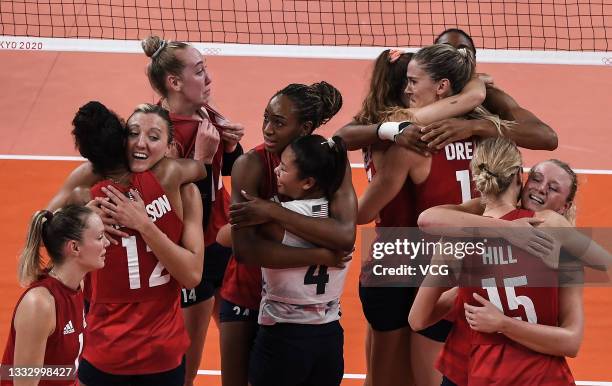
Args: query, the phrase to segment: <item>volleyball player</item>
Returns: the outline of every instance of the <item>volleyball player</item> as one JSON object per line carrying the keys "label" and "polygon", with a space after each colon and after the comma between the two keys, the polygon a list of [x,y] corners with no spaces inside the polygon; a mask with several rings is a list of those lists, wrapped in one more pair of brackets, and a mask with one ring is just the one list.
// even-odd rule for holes
{"label": "volleyball player", "polygon": [[[366,341],[367,385],[370,381],[379,386],[392,382],[394,386],[400,383],[412,384],[411,366],[405,366],[409,362],[410,330],[406,321],[415,293],[414,288],[402,287],[368,287],[360,286],[360,297],[364,313],[368,322],[368,332]],[[469,112],[483,101],[485,89],[483,82],[473,78],[458,95],[450,96],[423,107],[407,109],[408,101],[405,96],[407,66],[413,54],[395,50],[384,50],[375,61],[368,93],[358,114],[354,117],[354,121],[359,124],[382,122],[398,115],[411,114],[412,118],[425,122]],[[414,226],[416,222],[412,202],[411,181],[406,181],[401,190],[377,215],[376,227],[399,227]],[[364,161],[367,175],[370,181],[381,165],[384,153],[390,146],[390,142],[379,142],[363,148]]]}
{"label": "volleyball player", "polygon": [[[82,206],[67,206],[53,213],[46,210],[38,211],[31,219],[25,245],[20,257],[18,270],[20,283],[27,287],[16,304],[2,361],[3,373],[2,385],[73,385],[84,342],[85,319],[83,294],[81,284],[86,273],[104,267],[106,250],[109,244],[104,234],[104,226],[99,216],[90,209]],[[45,268],[40,249],[43,244],[50,260]],[[49,372],[42,377],[32,371]],[[60,368],[64,378],[58,376]],[[12,376],[8,381],[6,375]]]}
{"label": "volleyball player", "polygon": [[[258,319],[259,327],[250,361],[249,370],[250,385],[339,385],[343,376],[343,333],[339,322],[340,314],[340,299],[349,265],[342,263],[342,267],[318,265],[279,269],[262,268],[263,286]],[[324,218],[328,216],[329,199],[341,184],[346,170],[347,157],[345,148],[340,137],[327,139],[315,134],[297,138],[281,153],[281,162],[276,169],[279,194],[292,200],[279,203],[283,207],[306,216]],[[262,229],[263,234],[268,238],[290,246],[308,248],[314,245],[295,235],[282,229],[277,223],[268,223]],[[231,245],[231,235],[227,228],[220,232],[225,240]]]}
{"label": "volleyball player", "polygon": [[[439,122],[421,121],[418,115],[412,117],[412,121],[401,125],[397,125],[394,131],[389,131],[380,136],[379,122],[371,123],[351,122],[337,131],[337,135],[342,136],[350,150],[356,150],[380,142],[393,142],[422,154],[426,154],[443,148],[448,144],[454,141],[468,138],[473,135],[481,137],[491,137],[499,135],[497,128],[492,122],[485,120],[472,120],[468,121],[450,118],[434,117]],[[486,98],[483,105],[487,110],[504,120],[514,122],[513,126],[505,128],[504,135],[514,141],[518,146],[530,149],[553,150],[557,147],[557,134],[534,114],[520,106],[511,96],[489,83],[486,89]],[[450,29],[443,32],[436,38],[435,43],[452,45],[456,48],[465,48],[470,50],[476,59],[476,49],[470,36],[462,30]],[[483,78],[490,82],[490,76]]]}
{"label": "volleyball player", "polygon": [[[457,319],[437,365],[447,378],[443,384],[451,385],[478,384],[574,384],[573,379],[563,356],[575,356],[582,338],[583,317],[581,287],[559,287],[555,285],[535,288],[536,282],[548,268],[544,262],[529,256],[528,249],[540,256],[547,245],[541,240],[532,245],[524,239],[519,248],[512,247],[515,265],[509,266],[504,275],[512,269],[522,274],[509,281],[517,284],[500,292],[499,283],[482,284],[484,289],[460,288],[456,304]],[[486,218],[466,214],[461,216],[469,225],[482,226],[497,225],[502,220],[536,217],[541,227],[569,227],[569,223],[557,213],[546,209],[536,213],[532,210],[516,209],[516,204],[521,188],[521,157],[514,144],[503,138],[481,142],[472,163],[472,169],[479,189],[483,194]],[[556,192],[551,191],[551,199],[547,208],[566,213],[576,191],[576,175],[561,168],[546,177],[538,175],[537,179],[550,178]],[[432,303],[442,290],[438,288],[421,288],[411,315],[411,322],[422,323],[431,312]],[[596,248],[582,249],[576,247],[568,233],[558,229],[552,231],[553,240],[573,253],[599,255],[606,252]],[[539,206],[548,202],[539,198],[548,196],[549,186],[541,185],[536,193],[533,189],[538,182],[531,180],[523,190],[523,199],[528,205],[535,193]],[[438,215],[451,212],[448,208],[434,208],[423,214],[422,225],[440,224],[449,225],[448,219],[438,220]],[[480,258],[468,260],[470,268],[484,270]],[[497,281],[511,279],[499,277],[499,271],[493,270],[490,275]],[[552,272],[553,278],[557,281],[557,272]],[[510,305],[518,299],[517,308]],[[470,329],[479,332],[470,334]]]}
{"label": "volleyball player", "polygon": [[[505,120],[516,123],[506,128],[503,135],[513,140],[520,146],[528,149],[549,150],[556,149],[558,142],[556,134],[550,127],[539,119],[536,115],[520,106],[512,97],[493,84],[492,78],[486,74],[478,75],[487,81],[486,96],[483,106],[489,111]],[[473,134],[474,127],[470,123],[456,119],[447,119],[432,124],[423,128],[423,140],[429,143],[429,147],[441,149],[450,142],[468,137]],[[455,28],[451,28],[442,32],[435,40],[434,44],[449,44],[456,48],[465,48],[473,52],[476,59],[476,48],[472,39],[465,31]],[[496,135],[493,127],[489,127],[490,133],[487,137]]]}
{"label": "volleyball player", "polygon": [[[233,243],[236,259],[231,258],[221,293],[223,300],[221,309],[222,369],[224,385],[246,385],[249,353],[257,322],[256,317],[261,299],[261,266],[269,268],[286,268],[319,265],[335,266],[344,256],[344,252],[334,252],[329,250],[351,251],[355,240],[355,225],[356,201],[350,174],[350,165],[346,165],[347,170],[342,183],[331,199],[329,218],[311,218],[271,204],[268,200],[277,195],[277,181],[274,169],[280,164],[279,156],[287,145],[298,137],[308,135],[335,115],[342,105],[342,98],[338,90],[325,81],[311,85],[291,84],[276,93],[269,102],[265,110],[263,126],[264,143],[239,158],[232,172],[232,199],[234,203],[230,211]],[[256,225],[274,220],[288,231],[320,247],[317,248],[294,248],[264,239],[258,234]]]}
{"label": "volleyball player", "polygon": [[[359,202],[359,218],[370,222],[400,191],[406,180],[410,180],[415,215],[432,206],[443,203],[459,203],[470,198],[472,193],[468,168],[469,162],[475,147],[474,137],[448,145],[443,152],[437,152],[428,157],[399,146],[391,146],[384,156],[383,168],[379,168]],[[411,107],[421,107],[459,92],[472,77],[474,65],[472,56],[465,50],[458,50],[446,45],[437,45],[424,48],[417,52],[408,65],[408,86],[406,90]],[[449,323],[441,322],[431,328],[411,335],[412,366],[417,384],[430,384],[439,383],[440,375],[433,369],[433,362],[450,327]],[[492,117],[482,114],[483,118],[494,119]],[[380,130],[385,130],[384,123]]]}
{"label": "volleyball player", "polygon": [[196,48],[183,42],[163,40],[155,36],[149,36],[143,41],[142,46],[145,53],[151,60],[147,68],[147,75],[153,89],[162,97],[160,104],[168,110],[175,129],[176,156],[180,158],[192,158],[201,160],[207,165],[208,177],[197,184],[201,190],[204,209],[205,253],[207,257],[204,261],[203,275],[200,284],[194,288],[183,288],[181,302],[185,317],[185,324],[191,340],[186,357],[187,377],[186,386],[192,385],[199,366],[211,315],[218,321],[218,295],[232,248],[225,248],[215,242],[218,230],[228,222],[229,195],[223,185],[221,175],[229,176],[234,162],[243,152],[239,142],[245,132],[242,124],[232,123],[217,110],[211,106],[212,80],[206,64],[206,60]]}
{"label": "volleyball player", "polygon": [[[121,225],[121,244],[111,246],[108,251],[109,265],[91,277],[91,303],[88,319],[87,339],[91,343],[85,346],[79,374],[80,383],[88,385],[127,384],[143,384],[184,385],[184,364],[182,360],[188,343],[179,306],[180,284],[195,286],[201,276],[203,248],[201,203],[196,186],[188,185],[179,192],[179,188],[184,182],[204,177],[204,167],[194,160],[172,160],[163,158],[172,140],[172,126],[166,111],[156,105],[140,105],[127,122],[127,132],[116,115],[97,102],[90,102],[80,109],[73,122],[75,139],[78,149],[90,162],[88,167],[98,174],[83,180],[104,179],[91,188],[91,195],[98,197],[109,197],[113,200],[97,199],[105,212]],[[66,185],[71,186],[77,179],[74,172]]]}

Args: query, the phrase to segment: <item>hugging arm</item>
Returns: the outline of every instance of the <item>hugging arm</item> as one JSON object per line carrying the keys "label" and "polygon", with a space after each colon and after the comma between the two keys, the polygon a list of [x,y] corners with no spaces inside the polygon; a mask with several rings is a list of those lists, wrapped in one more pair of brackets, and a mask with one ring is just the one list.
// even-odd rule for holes
{"label": "hugging arm", "polygon": [[555,150],[558,145],[558,139],[554,130],[531,112],[523,108],[509,95],[502,90],[493,86],[487,87],[487,96],[483,106],[493,113],[497,114],[502,119],[516,122],[503,133],[509,138],[516,142],[518,146],[535,150]]}
{"label": "hugging arm", "polygon": [[[258,265],[269,268],[289,268],[313,265],[323,265],[336,266],[336,255],[332,251],[322,248],[298,248],[286,246],[277,242],[264,239],[259,235],[255,226],[245,226],[243,227],[232,227],[232,241],[236,258],[242,263]],[[255,152],[250,152],[240,157],[235,163],[232,172],[232,204],[237,204],[247,201],[242,192],[248,192],[252,195],[259,193],[259,185],[263,178],[262,164]]]}

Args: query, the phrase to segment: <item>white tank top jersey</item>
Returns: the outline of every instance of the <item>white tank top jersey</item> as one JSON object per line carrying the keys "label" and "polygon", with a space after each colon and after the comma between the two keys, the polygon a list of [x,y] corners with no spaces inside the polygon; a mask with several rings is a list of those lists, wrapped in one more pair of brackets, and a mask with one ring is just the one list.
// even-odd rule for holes
{"label": "white tank top jersey", "polygon": [[[340,315],[339,299],[342,293],[349,264],[344,269],[324,266],[315,266],[285,269],[276,269],[262,268],[263,279],[262,298],[258,322],[262,325],[271,325],[276,323],[325,324],[339,319]],[[304,200],[297,200],[280,203],[286,208],[309,217],[329,218],[328,200],[323,198]],[[305,248],[317,247],[289,232],[285,231],[282,243],[289,246]]]}

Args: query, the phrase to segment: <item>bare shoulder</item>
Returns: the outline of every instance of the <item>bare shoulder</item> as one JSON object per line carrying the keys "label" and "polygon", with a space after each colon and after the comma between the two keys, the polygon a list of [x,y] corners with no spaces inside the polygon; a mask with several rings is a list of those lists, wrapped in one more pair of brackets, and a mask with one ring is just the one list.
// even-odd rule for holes
{"label": "bare shoulder", "polygon": [[15,326],[27,324],[32,324],[32,321],[36,321],[39,323],[33,323],[42,328],[49,328],[51,333],[55,327],[55,299],[47,289],[43,287],[37,287],[27,291],[18,306],[15,315]]}
{"label": "bare shoulder", "polygon": [[251,150],[246,153],[242,154],[234,163],[232,170],[232,177],[235,173],[240,174],[254,175],[259,177],[263,171],[263,165],[258,154],[253,150]]}

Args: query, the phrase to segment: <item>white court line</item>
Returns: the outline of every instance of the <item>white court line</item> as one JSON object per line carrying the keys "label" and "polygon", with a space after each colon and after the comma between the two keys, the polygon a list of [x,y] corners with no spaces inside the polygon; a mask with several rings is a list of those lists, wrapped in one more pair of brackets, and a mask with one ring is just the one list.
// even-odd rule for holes
{"label": "white court line", "polygon": [[85,161],[84,157],[74,156],[55,156],[43,155],[39,156],[33,155],[12,155],[0,155],[0,160],[29,160],[52,161]]}
{"label": "white court line", "polygon": [[[612,170],[602,169],[573,169],[575,173],[580,174],[589,174],[608,175],[612,175]],[[356,169],[360,169],[364,168],[364,164],[362,163],[351,163],[351,167]],[[529,172],[532,168],[524,167],[523,168],[524,172]]]}
{"label": "white court line", "polygon": [[[216,376],[220,376],[222,371],[218,370],[198,370],[197,374],[200,375]],[[352,374],[348,373],[350,374],[344,374],[344,379],[365,379],[365,374]]]}
{"label": "white court line", "polygon": [[[33,155],[20,155],[4,154],[0,154],[0,160],[29,160],[52,161],[85,161],[85,159],[81,157],[75,156],[61,156],[39,155],[41,156]],[[572,169],[578,174],[605,175],[612,175],[612,170],[602,169]],[[365,164],[361,163],[351,163],[351,167],[357,169],[363,169]],[[525,172],[529,172],[530,168],[523,168]]]}
{"label": "white court line", "polygon": [[[581,386],[612,386],[612,382],[590,381],[576,381],[576,385]],[[221,370],[198,370],[197,374],[200,375],[217,376],[221,376]],[[344,379],[365,379],[365,374],[352,374],[344,374]]]}
{"label": "white court line", "polygon": [[[306,58],[341,59],[357,59],[368,60],[376,58],[385,47],[326,46],[289,45],[232,44],[211,43],[191,43],[205,55],[212,56],[220,56]],[[139,40],[85,39],[63,38],[43,38],[19,36],[6,36],[0,35],[0,50],[27,51],[92,52],[144,54]],[[562,51],[478,49],[478,62],[501,63],[588,65],[610,66],[612,62],[612,52],[596,51]],[[419,47],[403,47],[407,51],[416,52]]]}

